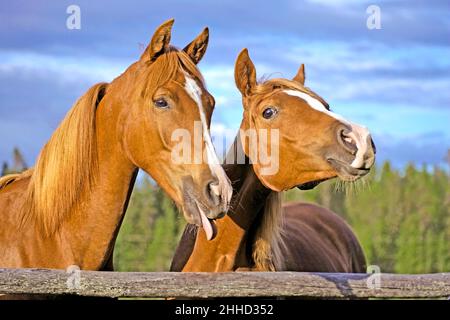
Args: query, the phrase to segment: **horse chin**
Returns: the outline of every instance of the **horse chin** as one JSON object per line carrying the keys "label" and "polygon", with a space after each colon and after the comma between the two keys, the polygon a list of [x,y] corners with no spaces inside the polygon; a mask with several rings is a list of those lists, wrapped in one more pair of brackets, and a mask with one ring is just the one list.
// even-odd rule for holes
{"label": "horse chin", "polygon": [[[329,158],[327,161],[335,171],[338,178],[343,181],[348,182],[356,181],[357,180],[369,173],[370,169],[360,168],[355,168],[350,165],[344,161],[332,158]],[[301,190],[309,190],[313,189],[322,182],[330,179],[326,178],[322,179],[311,181],[298,185],[297,188]]]}
{"label": "horse chin", "polygon": [[336,159],[330,158],[329,157],[328,162],[333,168],[336,172],[338,177],[343,181],[350,182],[355,181],[359,179],[369,173],[370,169],[362,168],[355,168],[343,161]]}
{"label": "horse chin", "polygon": [[329,179],[320,179],[322,180],[317,180],[304,183],[297,186],[298,189],[303,190],[309,190],[313,189],[322,182],[327,180]]}

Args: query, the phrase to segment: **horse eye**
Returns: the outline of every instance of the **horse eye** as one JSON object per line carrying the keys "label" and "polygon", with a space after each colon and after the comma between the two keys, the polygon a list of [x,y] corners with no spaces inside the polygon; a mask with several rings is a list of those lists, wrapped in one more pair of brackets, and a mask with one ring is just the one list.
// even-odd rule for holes
{"label": "horse eye", "polygon": [[273,117],[277,114],[277,110],[276,109],[272,107],[269,107],[265,109],[262,114],[265,119],[269,119]]}
{"label": "horse eye", "polygon": [[159,108],[168,108],[169,105],[168,104],[166,100],[162,98],[160,98],[154,101],[154,105]]}

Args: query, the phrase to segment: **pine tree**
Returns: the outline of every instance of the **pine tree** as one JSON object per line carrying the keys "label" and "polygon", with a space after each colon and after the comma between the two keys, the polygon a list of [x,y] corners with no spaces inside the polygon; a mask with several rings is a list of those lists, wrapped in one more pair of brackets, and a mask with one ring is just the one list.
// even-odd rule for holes
{"label": "pine tree", "polygon": [[0,174],[0,177],[8,174],[9,168],[8,169],[8,164],[5,160],[5,162],[3,162],[2,166],[2,170]]}
{"label": "pine tree", "polygon": [[16,146],[13,150],[13,156],[14,162],[13,167],[15,171],[19,172],[23,171],[27,169],[27,165],[22,154],[18,148]]}
{"label": "pine tree", "polygon": [[13,150],[13,165],[11,168],[8,164],[8,162],[4,161],[2,165],[2,169],[0,173],[0,177],[8,174],[19,173],[25,171],[27,168],[27,166],[21,152],[20,151],[16,146]]}

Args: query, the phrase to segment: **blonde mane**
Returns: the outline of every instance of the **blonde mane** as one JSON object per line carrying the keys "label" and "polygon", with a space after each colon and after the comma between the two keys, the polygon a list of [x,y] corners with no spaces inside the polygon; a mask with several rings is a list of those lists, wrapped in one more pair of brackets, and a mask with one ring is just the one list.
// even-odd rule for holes
{"label": "blonde mane", "polygon": [[257,270],[275,271],[284,269],[284,260],[282,256],[282,249],[284,245],[282,236],[283,228],[281,193],[272,191],[266,200],[263,214],[254,239],[253,256]]}
{"label": "blonde mane", "polygon": [[58,227],[67,214],[73,208],[81,192],[89,192],[96,178],[97,154],[95,127],[95,114],[98,103],[107,88],[107,83],[99,83],[90,88],[74,105],[39,154],[35,167],[32,171],[23,173],[15,179],[22,178],[24,174],[32,175],[26,192],[23,207],[22,225],[32,217],[40,226],[46,235],[53,233]]}

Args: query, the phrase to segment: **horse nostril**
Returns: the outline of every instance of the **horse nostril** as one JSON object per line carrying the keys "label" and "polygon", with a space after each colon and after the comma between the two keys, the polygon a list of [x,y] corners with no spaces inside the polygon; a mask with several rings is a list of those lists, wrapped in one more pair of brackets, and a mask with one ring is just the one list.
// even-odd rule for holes
{"label": "horse nostril", "polygon": [[206,193],[208,197],[211,201],[214,206],[218,206],[220,203],[220,199],[221,199],[220,195],[219,182],[217,181],[212,181],[207,184]]}
{"label": "horse nostril", "polygon": [[374,154],[376,154],[376,147],[372,138],[370,138],[371,144],[373,151]]}
{"label": "horse nostril", "polygon": [[353,155],[355,155],[356,154],[358,149],[357,148],[356,142],[352,137],[350,134],[351,131],[345,128],[346,129],[341,129],[339,132],[338,139],[339,141],[345,149]]}

